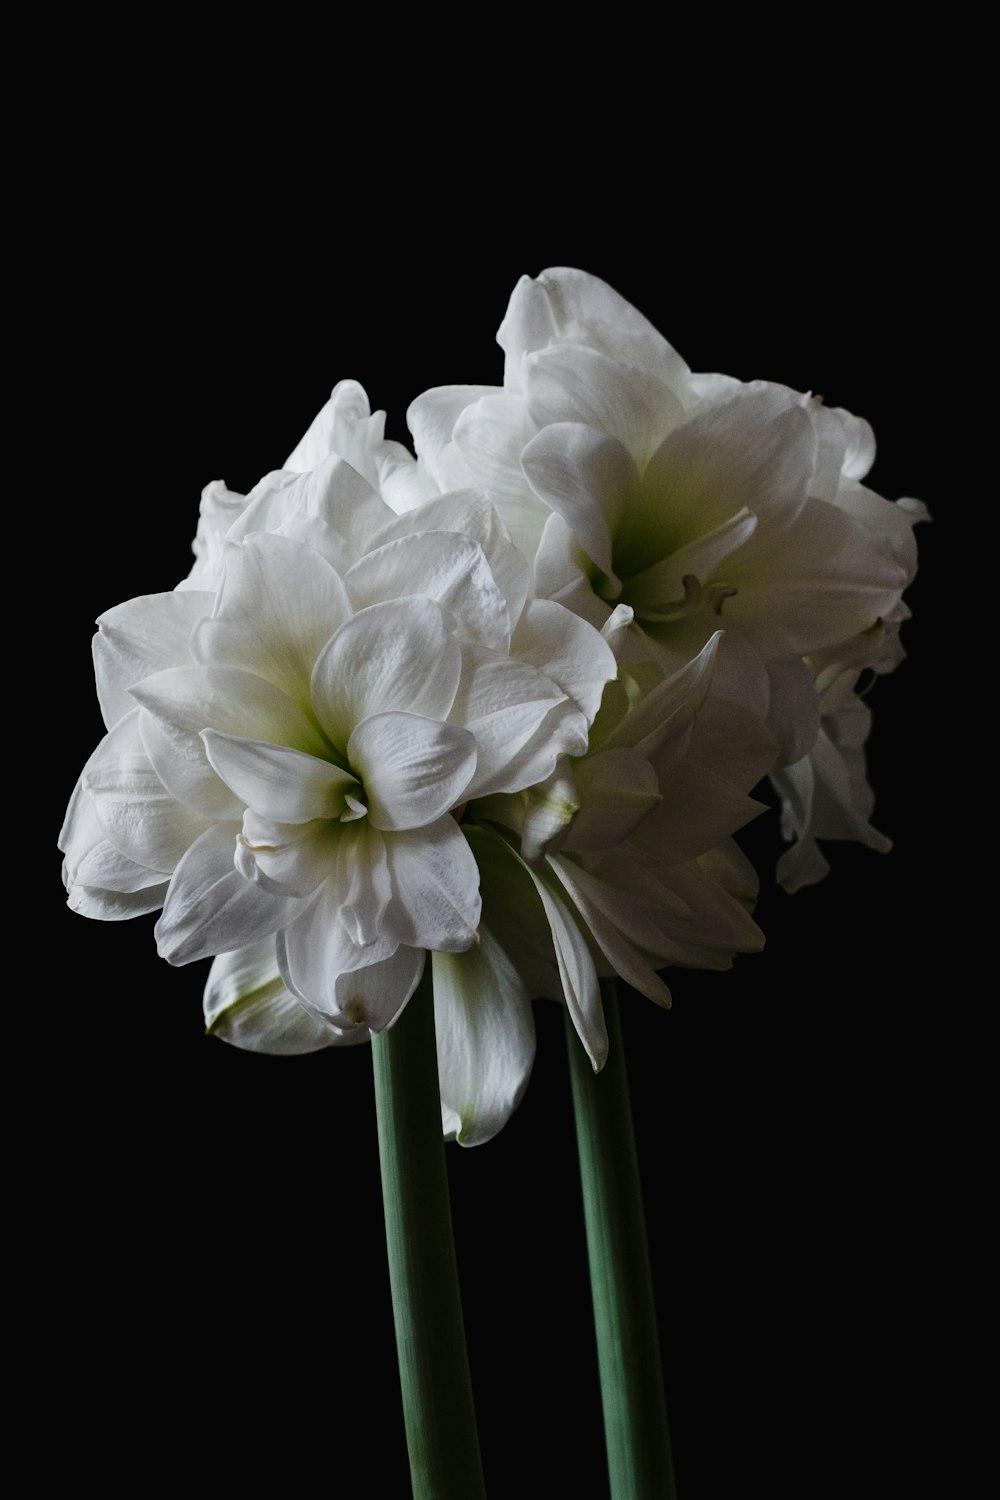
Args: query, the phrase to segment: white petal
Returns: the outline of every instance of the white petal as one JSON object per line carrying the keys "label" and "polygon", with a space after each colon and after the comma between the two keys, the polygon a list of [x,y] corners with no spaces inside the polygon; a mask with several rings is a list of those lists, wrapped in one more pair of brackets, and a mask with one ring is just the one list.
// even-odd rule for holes
{"label": "white petal", "polygon": [[155,725],[143,724],[144,743],[157,773],[178,798],[214,819],[237,817],[240,811],[235,798],[210,765],[200,734],[207,727],[232,736],[294,747],[307,754],[322,756],[328,753],[323,738],[301,709],[277,687],[262,677],[235,667],[193,667],[173,669],[153,676],[131,690],[133,695],[155,719]]}
{"label": "white petal", "polygon": [[[207,1032],[241,1049],[276,1055],[302,1055],[333,1045],[344,1045],[345,1034],[311,1015],[285,987],[278,969],[273,939],[214,958],[204,993],[203,1007]],[[350,1039],[363,1040],[363,1033]]]}
{"label": "white petal", "polygon": [[322,407],[306,432],[284,464],[284,470],[303,472],[312,470],[333,453],[351,461],[347,449],[352,444],[354,430],[370,422],[371,412],[367,394],[358,382],[344,379],[335,386],[328,401]]}
{"label": "white petal", "polygon": [[233,865],[237,825],[221,824],[203,833],[185,854],[174,873],[161,916],[155,928],[159,954],[174,966],[248,946],[274,934],[295,910],[296,903],[267,892],[242,878]]}
{"label": "white petal", "polygon": [[527,358],[526,387],[528,410],[538,429],[560,422],[580,422],[618,439],[641,467],[683,416],[683,407],[675,394],[660,379],[612,359],[597,350],[572,344],[555,345]]}
{"label": "white petal", "polygon": [[461,669],[460,651],[440,607],[429,599],[411,597],[379,603],[359,612],[339,630],[318,660],[313,674],[312,691],[316,715],[335,745],[343,752],[356,724],[369,715],[385,711],[405,711],[439,719],[446,718],[453,703]]}
{"label": "white petal", "polygon": [[[462,487],[475,481],[452,443],[455,424],[462,411],[469,405],[488,395],[496,394],[496,388],[485,386],[444,386],[430,389],[416,398],[407,411],[407,420],[421,464],[425,466],[442,490]],[[455,475],[458,465],[465,475]]]}
{"label": "white petal", "polygon": [[384,544],[353,565],[344,580],[356,609],[405,596],[418,595],[434,599],[454,617],[460,637],[495,649],[506,650],[510,637],[510,623],[506,602],[497,586],[481,547],[467,537],[449,532],[423,531]]}
{"label": "white petal", "polygon": [[227,550],[225,578],[214,618],[202,621],[195,634],[195,652],[205,665],[243,668],[269,680],[305,709],[309,707],[309,686],[312,669],[321,650],[352,611],[342,580],[328,563],[304,543],[280,536],[258,534]]}
{"label": "white petal", "polygon": [[646,959],[628,941],[621,929],[621,919],[635,919],[634,901],[628,895],[590,877],[570,860],[554,856],[548,863],[584,919],[592,935],[616,973],[647,997],[668,1008],[671,999],[669,990]]}
{"label": "white petal", "polygon": [[127,859],[149,869],[169,874],[189,846],[208,826],[207,820],[176,800],[164,786],[150,764],[139,735],[138,709],[117,724],[89,761],[82,778],[85,790],[89,793],[102,830],[113,846]]}
{"label": "white petal", "polygon": [[473,854],[453,818],[447,814],[434,823],[414,831],[389,833],[384,840],[395,900],[387,916],[397,940],[413,947],[460,951],[472,945],[481,914],[478,868]]}
{"label": "white petal", "polygon": [[607,1058],[608,1040],[596,969],[589,948],[573,913],[565,904],[562,892],[552,883],[552,878],[547,869],[539,874],[530,872],[549,924],[565,1001],[575,1028],[588,1054],[595,1072],[599,1072]]}
{"label": "white petal", "polygon": [[[483,796],[493,792],[519,790],[532,783],[523,779],[526,768],[524,753],[553,707],[567,702],[557,686],[528,664],[463,645],[461,679],[449,720],[470,730],[475,738],[478,754],[476,772],[466,791],[468,796]],[[553,760],[545,774],[552,772],[557,754],[567,753],[567,746],[552,739]],[[572,753],[578,753],[580,746],[574,746]]]}
{"label": "white petal", "polygon": [[557,684],[580,709],[590,724],[599,709],[605,685],[617,675],[617,665],[613,652],[598,630],[562,606],[547,599],[535,599],[525,609],[511,644],[511,654],[533,666]]}
{"label": "white petal", "polygon": [[112,891],[79,885],[73,886],[68,895],[68,905],[71,910],[90,919],[103,920],[126,920],[158,910],[162,905],[168,888],[167,882],[135,892]]}
{"label": "white petal", "polygon": [[386,541],[424,531],[460,532],[481,546],[495,581],[506,601],[511,627],[520,618],[531,580],[529,567],[495,508],[476,491],[464,489],[433,497],[399,518],[385,533]]}
{"label": "white petal", "polygon": [[476,741],[466,729],[410,714],[390,712],[369,716],[354,729],[347,748],[348,760],[363,782],[372,825],[381,830],[415,829],[434,821],[458,802],[476,766]]}
{"label": "white petal", "polygon": [[464,953],[433,953],[434,1004],[441,1101],[451,1123],[450,1133],[463,1145],[477,1145],[490,1139],[501,1129],[523,1097],[535,1055],[535,1031],[530,995],[516,966],[486,926],[480,927],[480,942]]}
{"label": "white petal", "polygon": [[816,438],[809,416],[801,407],[774,390],[744,392],[733,398],[698,410],[671,434],[652,458],[616,543],[615,556],[628,573],[639,571],[726,524],[743,509],[758,518],[757,538],[772,539],[794,520],[805,501],[814,465]]}
{"label": "white petal", "polygon": [[214,594],[188,589],[132,599],[108,611],[98,619],[99,633],[94,639],[93,648],[98,697],[108,729],[135,708],[135,702],[128,690],[144,678],[169,667],[190,664],[193,660],[190,648],[191,635],[200,620],[211,614],[214,604]]}
{"label": "white petal", "polygon": [[348,833],[343,824],[324,819],[303,823],[282,823],[263,817],[248,808],[233,852],[235,866],[243,878],[276,895],[307,897],[336,870],[339,856],[339,844]]}
{"label": "white petal", "polygon": [[[342,897],[336,879],[326,881],[277,936],[276,951],[281,974],[288,988],[314,1012],[332,1017],[343,1016],[343,1023],[364,1019],[362,1015],[353,1016],[347,1006],[342,978],[366,967],[379,964],[396,954],[398,943],[384,933],[370,943],[361,944],[354,941],[341,919]],[[400,1007],[408,996],[396,996]]]}
{"label": "white petal", "polygon": [[617,582],[612,556],[612,539],[629,506],[630,498],[638,486],[638,471],[626,448],[615,438],[577,423],[559,423],[547,428],[528,444],[521,458],[529,482],[540,498],[562,516],[578,542],[613,584]]}
{"label": "white petal", "polygon": [[316,819],[338,819],[345,810],[344,794],[358,787],[357,777],[325,760],[286,747],[221,734],[213,730],[204,730],[202,736],[210,763],[243,804],[262,816],[280,823],[303,823]]}
{"label": "white petal", "polygon": [[582,851],[612,847],[624,841],[662,799],[656,772],[646,757],[637,751],[623,748],[607,750],[584,758],[575,766],[575,778],[580,807],[564,847]]}

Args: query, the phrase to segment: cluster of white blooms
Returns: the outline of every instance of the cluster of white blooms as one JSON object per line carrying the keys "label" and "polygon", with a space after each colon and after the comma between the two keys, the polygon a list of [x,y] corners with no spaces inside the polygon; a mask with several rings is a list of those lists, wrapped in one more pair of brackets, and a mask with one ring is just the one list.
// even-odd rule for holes
{"label": "cluster of white blooms", "polygon": [[445,1132],[469,1144],[501,1129],[524,1089],[534,1055],[533,999],[564,1002],[596,1070],[607,1053],[598,976],[616,974],[658,1003],[670,1003],[660,971],[672,965],[722,968],[763,942],[752,915],[757,879],[731,835],[761,808],[748,794],[768,774],[780,793],[789,848],[778,873],[789,889],[819,878],[827,868],[816,838],[856,838],[880,849],[862,757],[870,715],[855,691],[860,673],[895,666],[920,504],[886,501],[862,485],[875,451],[867,423],[779,385],[694,374],[658,332],[601,280],[562,268],[517,285],[498,337],[507,357],[503,388],[452,386],[427,390],[408,411],[416,454],[384,438],[384,421],[355,382],[340,383],[286,463],[243,497],[218,482],[204,490],[192,573],[175,591],[131,600],[102,616],[94,646],[97,688],[108,731],[82,773],[61,836],[71,908],[107,920],[158,910],[158,951],[173,964],[213,957],[204,1003],[209,1028],[239,1046],[288,1054],[360,1041],[393,1023],[431,963]]}

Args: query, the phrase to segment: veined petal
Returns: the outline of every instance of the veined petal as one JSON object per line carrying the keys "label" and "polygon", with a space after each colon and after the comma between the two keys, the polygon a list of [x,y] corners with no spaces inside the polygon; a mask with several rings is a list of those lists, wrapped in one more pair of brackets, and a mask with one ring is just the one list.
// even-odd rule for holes
{"label": "veined petal", "polygon": [[355,727],[347,747],[348,760],[363,781],[372,825],[381,830],[415,829],[436,820],[458,802],[476,766],[476,740],[467,729],[408,713],[388,712],[370,716]]}
{"label": "veined petal", "polygon": [[335,385],[328,400],[320,410],[284,464],[285,470],[303,472],[312,471],[332,454],[351,461],[349,449],[355,446],[358,433],[367,433],[374,419],[376,436],[381,438],[385,415],[379,412],[373,420],[367,393],[356,380],[342,380]]}
{"label": "veined petal", "polygon": [[317,661],[313,674],[312,691],[316,715],[335,745],[343,752],[355,726],[365,717],[385,711],[404,711],[445,720],[454,701],[461,668],[461,654],[440,606],[430,600],[414,596],[380,603],[360,611],[339,630]]}
{"label": "veined petal", "polygon": [[506,602],[511,628],[519,618],[529,591],[530,571],[528,564],[494,506],[477,491],[464,489],[432,497],[400,517],[383,535],[386,541],[425,531],[462,533],[482,548],[494,580]]}
{"label": "veined petal", "polygon": [[303,543],[284,536],[256,534],[227,549],[225,576],[214,618],[204,620],[195,631],[195,651],[204,665],[242,668],[270,681],[303,708],[309,708],[309,678],[318,655],[340,625],[353,613],[343,582],[327,561]]}
{"label": "veined petal", "polygon": [[175,966],[251,945],[273,935],[295,910],[296,903],[264,891],[261,887],[245,880],[235,869],[233,861],[238,824],[219,824],[198,837],[176,867],[156,930],[159,955]]}
{"label": "veined petal", "polygon": [[324,757],[328,748],[314,725],[288,696],[266,679],[236,667],[195,667],[174,669],[152,676],[131,691],[156,722],[144,727],[144,742],[159,776],[178,798],[215,819],[240,816],[234,797],[212,768],[200,735],[206,727],[236,737],[294,747],[307,754]]}
{"label": "veined petal", "polygon": [[607,1059],[608,1041],[596,968],[585,938],[571,909],[565,904],[561,890],[554,884],[547,868],[538,874],[525,864],[541,900],[550,929],[564,998],[575,1028],[588,1054],[595,1072],[599,1072]]}
{"label": "veined petal", "polygon": [[536,494],[561,515],[587,554],[613,584],[618,582],[612,558],[612,539],[629,507],[630,496],[638,488],[638,469],[620,440],[578,423],[563,422],[548,427],[528,444],[522,456],[523,469]]}
{"label": "veined petal", "polygon": [[151,870],[169,874],[194,840],[208,827],[208,821],[177,801],[161,782],[146,754],[139,733],[139,709],[117,723],[88,762],[82,777],[83,788],[89,793],[100,826],[108,840],[126,859]]}
{"label": "veined petal", "polygon": [[241,1049],[275,1055],[302,1055],[333,1045],[343,1045],[366,1039],[367,1034],[361,1027],[346,1034],[314,1016],[287,990],[278,969],[273,938],[252,946],[215,957],[206,983],[203,1006],[207,1032]]}
{"label": "veined petal", "polygon": [[481,914],[479,874],[475,859],[455,820],[447,814],[435,822],[414,831],[393,832],[384,837],[394,898],[386,917],[397,940],[409,946],[459,952],[473,944]]}
{"label": "veined petal", "polygon": [[[519,758],[553,707],[567,701],[553,682],[528,664],[469,645],[462,646],[462,675],[449,719],[474,734],[478,753],[476,771],[466,790],[466,796],[483,796],[496,791],[519,790],[532,782],[522,780],[523,762]],[[566,746],[553,743],[553,757],[564,752]]]}
{"label": "veined petal", "polygon": [[[442,490],[461,488],[474,480],[452,443],[455,424],[463,410],[472,403],[497,392],[497,387],[455,385],[431,388],[416,398],[407,410],[407,421],[420,461],[431,474]],[[456,458],[464,471],[464,476],[456,476]]]}
{"label": "veined petal", "polygon": [[772,539],[793,522],[805,502],[815,460],[816,438],[808,413],[785,396],[770,391],[745,393],[697,410],[670,435],[653,456],[615,538],[615,563],[628,574],[639,572],[711,532],[745,509],[758,518],[757,538]]}
{"label": "veined petal", "polygon": [[636,750],[620,748],[607,750],[584,758],[575,765],[575,779],[580,806],[564,845],[568,849],[586,851],[613,847],[623,842],[662,799],[656,772],[646,757]]}
{"label": "veined petal", "polygon": [[163,883],[133,892],[114,891],[81,885],[73,886],[69,891],[67,904],[72,911],[92,919],[108,921],[126,920],[158,910],[162,905],[168,888],[167,883]]}
{"label": "veined petal", "polygon": [[304,823],[317,819],[338,819],[345,810],[344,793],[357,790],[359,784],[355,776],[325,760],[283,746],[226,735],[213,730],[203,730],[202,737],[210,764],[241,802],[263,817],[281,823]]}
{"label": "veined petal", "polygon": [[511,654],[545,674],[579,707],[589,723],[593,722],[599,708],[605,687],[617,675],[617,665],[613,652],[599,631],[561,605],[546,599],[534,599],[526,606],[511,644]]}
{"label": "veined petal", "polygon": [[[354,1015],[346,1000],[342,978],[372,965],[379,965],[398,951],[398,942],[385,932],[367,944],[356,943],[341,919],[342,895],[337,881],[332,878],[324,883],[310,900],[301,904],[299,912],[279,933],[276,940],[276,953],[282,978],[291,992],[316,1013],[341,1019],[341,1025],[364,1020],[363,1014]],[[409,994],[395,992],[395,1002],[400,1009]]]}
{"label": "veined petal", "polygon": [[348,834],[345,825],[325,819],[302,823],[275,822],[247,808],[233,851],[235,867],[244,879],[275,895],[298,897],[307,897],[329,878],[337,866],[340,841]]}
{"label": "veined petal", "polygon": [[501,1129],[523,1097],[535,1055],[535,1031],[530,995],[514,962],[486,926],[480,927],[480,942],[462,954],[436,952],[432,955],[439,1078],[446,1135],[469,1147],[492,1138]]}
{"label": "veined petal", "polygon": [[505,651],[510,638],[510,623],[506,602],[497,586],[481,547],[468,537],[450,532],[422,531],[388,542],[354,564],[344,580],[356,609],[415,594],[435,600],[455,618],[461,636],[478,644]]}
{"label": "veined petal", "polygon": [[135,598],[104,613],[98,619],[99,633],[92,642],[98,696],[105,721],[109,729],[136,706],[129,689],[144,678],[167,668],[192,663],[190,643],[192,633],[201,619],[211,614],[215,595],[192,589]]}
{"label": "veined petal", "polygon": [[548,864],[585,921],[593,937],[616,973],[647,997],[667,1008],[671,1005],[670,991],[646,959],[628,941],[622,929],[623,922],[635,920],[636,915],[633,897],[591,877],[567,858],[553,857]]}
{"label": "veined petal", "polygon": [[582,422],[618,439],[642,468],[665,437],[683,418],[683,407],[674,392],[657,377],[622,363],[595,349],[575,344],[555,344],[526,358],[526,398],[531,418],[539,429],[555,423]]}

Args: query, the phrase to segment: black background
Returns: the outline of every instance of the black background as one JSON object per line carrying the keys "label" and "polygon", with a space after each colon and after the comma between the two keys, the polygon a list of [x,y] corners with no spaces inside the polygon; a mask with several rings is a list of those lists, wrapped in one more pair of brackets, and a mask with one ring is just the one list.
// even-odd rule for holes
{"label": "black background", "polygon": [[[723,975],[675,973],[671,1013],[628,995],[625,1021],[679,1484],[683,1500],[741,1494],[887,1493],[919,1445],[936,1252],[930,1230],[955,1195],[943,1127],[960,1045],[935,968],[951,887],[943,714],[949,691],[940,631],[961,585],[945,571],[946,539],[969,495],[956,495],[952,466],[963,392],[951,372],[960,310],[953,271],[926,230],[952,203],[939,178],[928,186],[918,146],[870,157],[817,145],[808,170],[779,171],[787,145],[771,138],[760,165],[710,154],[681,180],[649,156],[625,178],[605,163],[564,178],[549,159],[492,148],[474,173],[394,167],[360,151],[319,173],[286,151],[249,161],[228,137],[179,149],[169,130],[150,135],[141,171],[126,157],[119,117],[64,162],[58,181],[66,226],[46,343],[46,499],[36,488],[29,524],[55,533],[58,643],[38,705],[59,703],[45,783],[52,846],[63,805],[100,729],[88,651],[94,616],[125,597],[171,587],[188,569],[200,487],[217,476],[243,491],[284,459],[338,378],[358,378],[404,439],[406,403],[430,384],[502,380],[494,334],[517,276],[568,263],[604,276],[666,334],[694,368],[783,381],[867,416],[879,442],[874,488],[926,499],[936,519],[918,532],[923,561],[904,638],[911,658],[873,691],[875,823],[896,841],[891,855],[835,846],[829,880],[790,899],[772,887],[775,828],[757,825],[746,840],[764,879],[758,915],[768,947]],[[40,1261],[55,1267],[50,1347],[73,1408],[72,1443],[81,1465],[127,1480],[138,1450],[158,1475],[304,1494],[319,1471],[334,1494],[408,1494],[382,1227],[368,1049],[289,1060],[243,1055],[201,1034],[202,965],[172,971],[155,956],[151,919],[98,925],[61,910],[55,847],[45,877],[42,1119],[56,1111],[60,1134],[37,1180]],[[447,1152],[481,1438],[491,1495],[604,1496],[603,1445],[561,1015],[538,1006],[539,1056],[524,1105],[492,1144]]]}

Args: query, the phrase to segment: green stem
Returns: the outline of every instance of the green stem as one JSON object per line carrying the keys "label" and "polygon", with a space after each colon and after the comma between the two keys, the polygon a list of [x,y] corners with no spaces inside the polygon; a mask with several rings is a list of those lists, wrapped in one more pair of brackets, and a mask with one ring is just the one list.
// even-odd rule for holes
{"label": "green stem", "polygon": [[676,1500],[676,1495],[645,1224],[615,981],[602,981],[602,994],[609,1038],[609,1056],[602,1073],[595,1075],[567,1012],[567,1030],[603,1404],[612,1500]]}
{"label": "green stem", "polygon": [[375,1089],[387,1246],[403,1404],[414,1500],[484,1500],[485,1494],[464,1331],[445,1162],[437,1066],[432,985],[428,961],[425,978],[396,1025],[373,1038]]}

